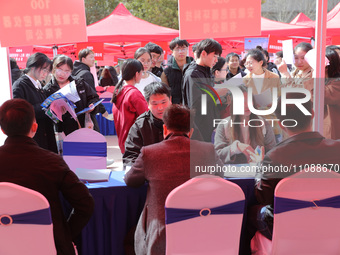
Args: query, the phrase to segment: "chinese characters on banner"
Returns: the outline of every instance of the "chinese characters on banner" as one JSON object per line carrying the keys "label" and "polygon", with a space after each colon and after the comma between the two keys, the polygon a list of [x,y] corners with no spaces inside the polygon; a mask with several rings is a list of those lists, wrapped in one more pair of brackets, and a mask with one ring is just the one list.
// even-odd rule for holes
{"label": "chinese characters on banner", "polygon": [[180,38],[188,39],[220,38],[244,36],[259,36],[261,33],[261,0],[197,0],[193,2],[189,0],[179,0],[179,8]]}
{"label": "chinese characters on banner", "polygon": [[78,56],[80,50],[86,48],[87,48],[93,51],[95,56],[95,60],[103,60],[104,58],[104,43],[77,43],[77,47],[76,56]]}
{"label": "chinese characters on banner", "polygon": [[10,0],[2,3],[0,10],[0,39],[2,47],[20,46],[38,44],[53,44],[73,42],[83,41],[87,41],[86,28],[85,9],[83,0],[24,0]]}
{"label": "chinese characters on banner", "polygon": [[33,54],[33,46],[24,46],[22,47],[10,47],[9,50],[9,55],[10,57],[15,59],[20,69],[24,69],[26,67],[26,63],[29,56]]}

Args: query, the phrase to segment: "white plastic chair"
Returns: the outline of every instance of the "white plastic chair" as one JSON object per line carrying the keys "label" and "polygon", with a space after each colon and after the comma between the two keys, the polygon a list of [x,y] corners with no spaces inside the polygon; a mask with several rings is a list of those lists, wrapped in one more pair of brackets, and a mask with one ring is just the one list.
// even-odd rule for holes
{"label": "white plastic chair", "polygon": [[[328,198],[340,196],[340,174],[333,172],[323,172],[319,173],[313,172],[301,172],[279,182],[275,190],[274,215],[274,225],[272,242],[257,232],[252,242],[252,246],[256,251],[252,254],[257,254],[268,255],[272,254],[277,255],[295,254],[332,255],[340,254],[340,221],[338,220],[340,216],[340,209],[336,208],[320,206],[321,201]],[[288,211],[278,212],[283,202],[281,198],[293,199],[287,204],[290,205],[297,200],[310,202],[310,207]],[[334,203],[340,205],[340,198]],[[283,207],[287,207],[286,202]]]}
{"label": "white plastic chair", "polygon": [[107,144],[106,140],[104,136],[98,132],[91,129],[85,128],[81,128],[71,133],[65,137],[63,144],[63,157],[65,161],[68,165],[71,170],[75,172],[76,168],[95,169],[107,169]]}
{"label": "white plastic chair", "polygon": [[[0,182],[0,217],[1,221],[0,228],[0,254],[13,255],[23,254],[28,255],[37,255],[56,254],[56,250],[54,242],[53,231],[53,226],[49,208],[49,204],[46,198],[38,192],[12,183],[4,182]],[[44,209],[40,214],[36,214],[37,212],[27,219],[23,219],[21,214]],[[24,224],[29,221],[32,224]]]}
{"label": "white plastic chair", "polygon": [[[244,203],[245,197],[241,188],[235,184],[216,176],[208,175],[203,175],[194,178],[186,182],[172,191],[168,196],[165,203],[166,211],[166,254],[169,255],[181,254],[190,255],[212,254],[216,255],[229,254],[238,254],[240,236],[244,207]],[[172,223],[168,223],[171,219],[168,209],[171,208],[198,209],[196,213],[197,217],[192,218]],[[228,204],[238,202],[238,205],[232,206],[238,212],[234,214],[215,214],[213,208]],[[205,215],[211,210],[211,214],[206,216],[199,216],[200,214]]]}

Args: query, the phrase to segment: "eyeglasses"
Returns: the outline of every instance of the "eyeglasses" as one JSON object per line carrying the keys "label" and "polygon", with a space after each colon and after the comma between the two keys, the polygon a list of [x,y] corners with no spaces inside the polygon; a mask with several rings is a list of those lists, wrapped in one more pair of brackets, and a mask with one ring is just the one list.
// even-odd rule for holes
{"label": "eyeglasses", "polygon": [[229,69],[220,69],[220,71],[227,71]]}
{"label": "eyeglasses", "polygon": [[143,64],[150,64],[151,63],[151,59],[146,60],[144,59],[137,59]]}
{"label": "eyeglasses", "polygon": [[71,71],[65,71],[60,69],[56,69],[56,74],[61,75],[62,74],[66,74],[64,75],[70,76],[71,75]]}
{"label": "eyeglasses", "polygon": [[253,66],[253,62],[247,62],[243,65],[246,66]]}
{"label": "eyeglasses", "polygon": [[184,48],[176,48],[172,51],[181,52],[187,52],[188,48],[186,47]]}
{"label": "eyeglasses", "polygon": [[50,73],[50,69],[47,69],[45,68],[40,70],[45,73]]}

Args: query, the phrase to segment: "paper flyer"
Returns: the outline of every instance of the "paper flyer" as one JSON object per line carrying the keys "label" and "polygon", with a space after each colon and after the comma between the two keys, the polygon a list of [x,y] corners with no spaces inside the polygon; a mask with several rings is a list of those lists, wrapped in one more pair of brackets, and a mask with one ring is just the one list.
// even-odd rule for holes
{"label": "paper flyer", "polygon": [[79,115],[88,111],[95,108],[97,106],[101,103],[103,103],[101,102],[105,99],[102,99],[100,100],[95,103],[94,103],[92,107],[88,107],[78,112],[77,111],[77,115]]}

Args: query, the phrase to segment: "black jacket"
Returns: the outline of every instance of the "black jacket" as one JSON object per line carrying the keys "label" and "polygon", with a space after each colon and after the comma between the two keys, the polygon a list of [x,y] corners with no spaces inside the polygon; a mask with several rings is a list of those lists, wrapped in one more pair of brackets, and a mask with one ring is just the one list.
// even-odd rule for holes
{"label": "black jacket", "polygon": [[131,165],[133,164],[139,155],[143,146],[149,145],[163,141],[163,121],[154,117],[150,111],[147,111],[139,116],[134,123],[130,129],[128,136],[125,142],[125,151],[123,155],[123,162],[124,166]]}
{"label": "black jacket", "polygon": [[[184,72],[183,81],[183,103],[190,108],[195,110],[195,115],[194,122],[199,130],[205,142],[212,142],[212,133],[215,128],[214,125],[214,119],[218,119],[220,118],[217,105],[214,103],[218,101],[215,89],[213,89],[214,85],[213,79],[209,67],[200,66],[195,62],[193,60]],[[202,95],[206,95],[207,102],[206,107],[206,113],[202,112]]]}
{"label": "black jacket", "polygon": [[[50,207],[53,224],[54,239],[58,255],[75,255],[72,243],[80,233],[82,229],[87,223],[91,216],[94,208],[94,201],[87,188],[69,168],[62,158],[58,155],[45,150],[38,147],[34,140],[25,136],[15,136],[7,138],[4,145],[0,147],[0,160],[1,164],[0,173],[0,181],[14,183],[36,191],[42,194],[48,200]],[[68,201],[70,205],[74,210],[70,215],[65,216],[60,199],[59,194],[63,195],[64,199]]]}
{"label": "black jacket", "polygon": [[[76,79],[75,82],[78,94],[81,100],[75,103],[76,107],[75,112],[78,112],[88,107],[92,103],[99,101],[99,98],[96,92],[82,79]],[[78,125],[76,121],[75,121],[68,112],[63,115],[63,122],[58,122],[55,126],[57,132],[63,132],[67,135],[72,132],[78,129]],[[43,89],[46,91],[47,96],[51,95],[60,89],[60,88],[56,80],[52,78],[49,83],[45,85]],[[94,130],[99,131],[99,127],[95,117],[96,113],[98,113],[98,105],[91,113],[91,119],[94,124]],[[85,113],[78,115],[78,119],[81,127],[85,127]],[[74,80],[70,75],[69,80],[70,82]]]}
{"label": "black jacket", "polygon": [[[182,88],[183,72],[179,67],[174,58],[173,61],[168,63],[168,67],[164,70],[164,74],[165,74],[169,85],[171,89],[171,93],[172,101],[173,104],[181,104],[183,100],[182,93]],[[190,57],[187,57],[187,64],[184,65],[183,70],[189,65],[192,60]]]}
{"label": "black jacket", "polygon": [[77,61],[75,61],[74,64],[72,75],[75,79],[78,79],[83,78],[87,83],[87,84],[95,90],[95,83],[94,78],[91,72],[90,71],[90,67],[87,65],[81,62]]}
{"label": "black jacket", "polygon": [[[242,78],[243,77],[247,75],[240,67],[238,67],[237,74],[240,73],[241,73]],[[235,76],[236,75],[232,74],[229,70],[226,76],[226,80],[228,80]]]}
{"label": "black jacket", "polygon": [[58,152],[54,133],[53,126],[53,121],[46,115],[41,106],[41,105],[47,97],[43,89],[37,89],[31,81],[30,78],[25,75],[16,80],[12,87],[13,93],[13,98],[20,98],[25,100],[32,104],[35,112],[35,116],[38,127],[37,131],[34,137],[34,139],[38,144],[41,148],[47,149],[56,153]]}

